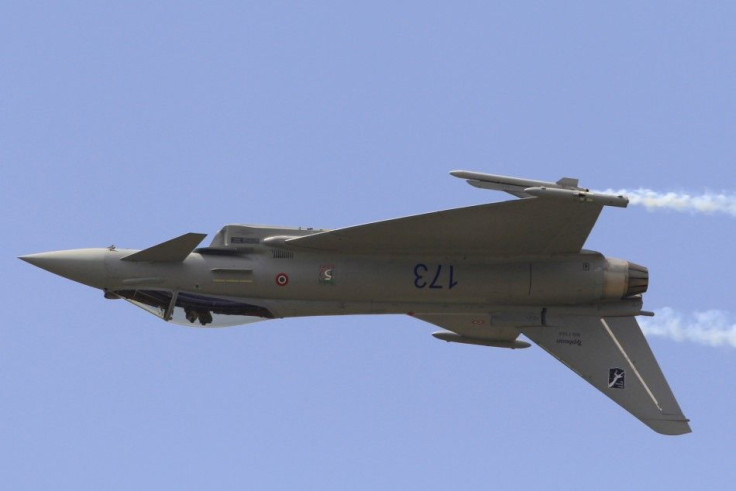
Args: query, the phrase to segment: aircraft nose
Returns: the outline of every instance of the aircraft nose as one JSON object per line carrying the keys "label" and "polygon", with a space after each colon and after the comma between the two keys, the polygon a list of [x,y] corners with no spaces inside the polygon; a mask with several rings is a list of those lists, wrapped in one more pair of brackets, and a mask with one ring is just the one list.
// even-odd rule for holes
{"label": "aircraft nose", "polygon": [[105,256],[108,249],[76,249],[70,250],[47,252],[20,256],[19,259],[55,274],[96,288],[104,288],[107,275],[105,264]]}

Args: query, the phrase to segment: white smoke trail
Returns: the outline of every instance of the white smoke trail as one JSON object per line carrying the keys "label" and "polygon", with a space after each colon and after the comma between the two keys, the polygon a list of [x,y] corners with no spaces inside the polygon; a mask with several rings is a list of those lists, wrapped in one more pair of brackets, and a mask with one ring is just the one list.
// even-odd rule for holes
{"label": "white smoke trail", "polygon": [[687,193],[665,192],[659,192],[649,189],[640,188],[635,190],[607,190],[603,193],[628,196],[630,204],[644,206],[650,211],[662,209],[668,209],[680,212],[701,213],[707,214],[722,213],[736,217],[736,195],[731,194],[707,192],[697,195]]}
{"label": "white smoke trail", "polygon": [[655,317],[639,317],[638,320],[644,334],[649,337],[661,337],[680,342],[687,341],[714,347],[725,346],[736,348],[736,319],[727,312],[719,310],[711,310],[693,313],[687,316],[677,312],[669,307],[655,310]]}
{"label": "white smoke trail", "polygon": [[[736,318],[728,312],[720,310],[711,310],[696,312],[686,315],[667,307],[655,311],[655,318],[639,317],[638,320],[644,334],[649,337],[662,337],[679,342],[687,341],[714,347],[725,346],[736,348]],[[731,194],[707,192],[699,195],[671,192],[662,193],[649,189],[640,188],[636,190],[605,190],[605,194],[623,195],[628,197],[630,204],[643,206],[650,211],[665,209],[682,212],[710,214],[721,213],[736,217],[736,195]]]}

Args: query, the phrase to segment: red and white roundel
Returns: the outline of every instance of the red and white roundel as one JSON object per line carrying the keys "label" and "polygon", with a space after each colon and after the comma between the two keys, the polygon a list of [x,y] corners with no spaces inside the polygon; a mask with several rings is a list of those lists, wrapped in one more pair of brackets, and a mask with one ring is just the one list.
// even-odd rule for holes
{"label": "red and white roundel", "polygon": [[285,286],[288,284],[289,280],[288,275],[285,273],[280,273],[276,275],[275,280],[276,284],[279,286]]}

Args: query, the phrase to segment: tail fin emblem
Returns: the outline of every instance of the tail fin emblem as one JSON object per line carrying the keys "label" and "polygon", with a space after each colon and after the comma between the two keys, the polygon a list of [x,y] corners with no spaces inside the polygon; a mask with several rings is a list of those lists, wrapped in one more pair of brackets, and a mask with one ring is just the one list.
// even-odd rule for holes
{"label": "tail fin emblem", "polygon": [[608,387],[614,389],[625,389],[625,371],[620,368],[609,368]]}

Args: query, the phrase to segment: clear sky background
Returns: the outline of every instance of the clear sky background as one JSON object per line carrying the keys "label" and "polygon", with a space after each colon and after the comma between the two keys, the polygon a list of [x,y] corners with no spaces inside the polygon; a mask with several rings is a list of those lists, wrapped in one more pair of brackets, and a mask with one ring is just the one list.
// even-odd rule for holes
{"label": "clear sky background", "polygon": [[[592,188],[636,188],[695,193],[736,191],[736,8],[732,2],[372,2],[357,6],[352,2],[5,2],[0,9],[0,151],[3,320],[0,341],[0,477],[6,489],[603,489],[731,489],[736,479],[736,348],[652,337],[651,345],[694,431],[686,436],[657,435],[537,347],[516,351],[442,343],[429,336],[434,327],[400,315],[277,320],[222,330],[198,330],[167,324],[121,301],[106,301],[101,293],[17,261],[17,255],[59,249],[108,246],[144,248],[186,232],[214,232],[228,222],[333,228],[507,198],[468,186],[447,172],[462,169],[548,180],[569,176]],[[585,247],[649,266],[652,280],[645,308],[671,308],[684,317],[714,309],[733,319],[734,216],[658,211],[606,208]]]}

